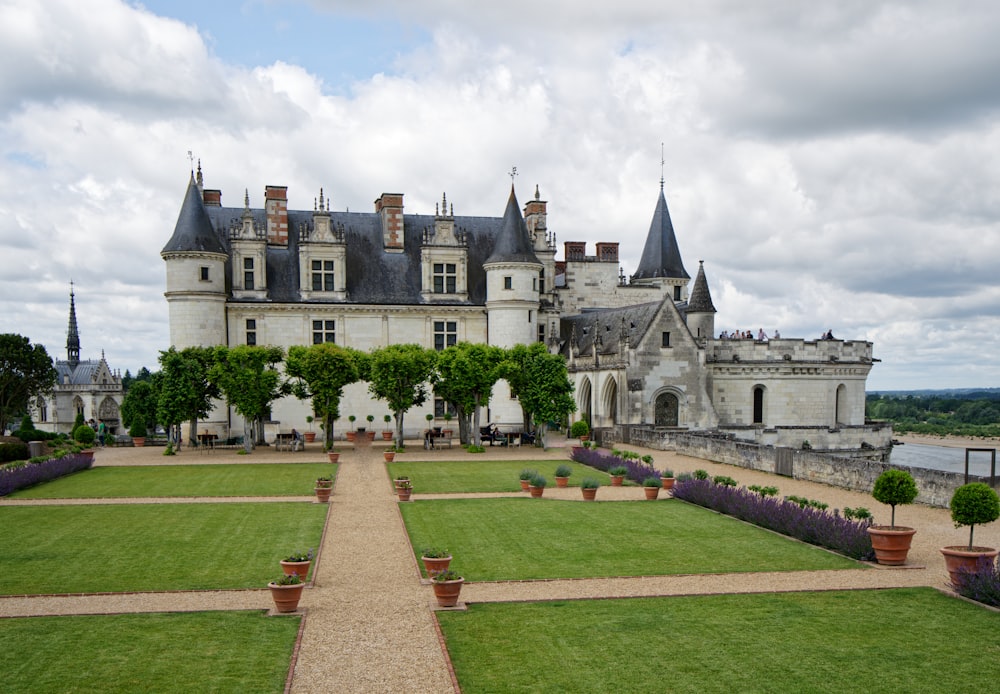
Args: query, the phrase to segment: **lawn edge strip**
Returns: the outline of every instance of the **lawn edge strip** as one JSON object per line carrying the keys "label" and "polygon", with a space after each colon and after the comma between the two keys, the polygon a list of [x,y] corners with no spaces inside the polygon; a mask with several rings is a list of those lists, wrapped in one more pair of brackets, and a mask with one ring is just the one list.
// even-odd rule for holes
{"label": "lawn edge strip", "polygon": [[432,619],[439,646],[441,649],[452,685],[454,694],[462,694],[462,690],[449,652],[447,646],[447,642],[444,636],[437,614],[438,610],[431,610]]}
{"label": "lawn edge strip", "polygon": [[290,694],[294,678],[298,658],[301,647],[307,616],[307,611],[303,610],[301,617],[289,663],[289,666],[283,690],[283,694]]}

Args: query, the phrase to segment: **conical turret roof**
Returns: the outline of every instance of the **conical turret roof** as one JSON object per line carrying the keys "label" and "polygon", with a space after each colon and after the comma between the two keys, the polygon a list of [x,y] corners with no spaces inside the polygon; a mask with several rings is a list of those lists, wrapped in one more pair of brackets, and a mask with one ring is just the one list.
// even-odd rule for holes
{"label": "conical turret roof", "polygon": [[70,307],[67,336],[67,360],[71,368],[75,368],[80,360],[80,342],[75,305],[75,297],[71,281]]}
{"label": "conical turret roof", "polygon": [[502,227],[498,235],[491,255],[486,259],[485,263],[506,262],[533,263],[542,266],[534,252],[531,237],[521,212],[514,190],[512,186],[502,223]]}
{"label": "conical turret roof", "polygon": [[684,268],[663,191],[662,186],[639,265],[632,279],[671,278],[690,279],[690,277]]}
{"label": "conical turret roof", "polygon": [[699,269],[688,302],[687,313],[713,313],[717,312],[712,301],[703,265],[703,261],[699,261]]}
{"label": "conical turret roof", "polygon": [[193,251],[223,254],[227,253],[213,226],[204,206],[200,191],[195,180],[192,176],[171,238],[161,251],[163,253]]}

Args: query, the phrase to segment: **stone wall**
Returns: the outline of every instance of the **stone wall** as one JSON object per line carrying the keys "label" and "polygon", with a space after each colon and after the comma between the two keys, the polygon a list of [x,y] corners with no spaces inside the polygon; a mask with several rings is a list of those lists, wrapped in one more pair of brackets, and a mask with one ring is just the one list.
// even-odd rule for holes
{"label": "stone wall", "polygon": [[[821,483],[870,494],[876,478],[887,469],[902,469],[912,473],[919,491],[916,502],[939,507],[947,507],[954,490],[964,483],[964,474],[890,464],[883,462],[816,451],[783,449],[734,440],[647,428],[634,427],[628,432],[631,443],[659,450],[673,450],[682,454],[711,461],[775,474],[779,449],[789,451],[792,458],[792,478]],[[602,441],[621,440],[620,432],[601,431]],[[989,483],[989,478],[970,475],[970,480]]]}

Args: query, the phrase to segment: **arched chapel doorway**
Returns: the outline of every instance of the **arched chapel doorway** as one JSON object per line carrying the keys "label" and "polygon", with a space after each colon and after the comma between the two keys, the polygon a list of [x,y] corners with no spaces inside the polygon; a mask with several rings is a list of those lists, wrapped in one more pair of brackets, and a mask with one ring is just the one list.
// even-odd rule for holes
{"label": "arched chapel doorway", "polygon": [[678,426],[679,420],[679,402],[677,396],[672,393],[667,392],[659,394],[656,399],[654,409],[654,421],[656,426],[663,426],[674,427]]}

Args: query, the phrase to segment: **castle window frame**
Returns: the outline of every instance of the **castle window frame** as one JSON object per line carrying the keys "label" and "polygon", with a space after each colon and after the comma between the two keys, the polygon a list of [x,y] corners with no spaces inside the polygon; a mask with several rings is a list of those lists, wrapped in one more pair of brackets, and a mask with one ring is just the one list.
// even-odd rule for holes
{"label": "castle window frame", "polygon": [[661,348],[670,348],[671,346],[670,339],[671,341],[671,335],[669,331],[663,331],[661,335]]}
{"label": "castle window frame", "polygon": [[246,340],[246,344],[250,346],[254,346],[257,345],[256,319],[246,319],[245,324]]}
{"label": "castle window frame", "polygon": [[335,265],[333,260],[312,259],[311,264],[311,278],[312,290],[317,292],[324,291],[330,292],[336,290],[335,279]]}
{"label": "castle window frame", "polygon": [[542,268],[539,273],[538,284],[538,292],[544,294],[545,292],[545,270],[546,269]]}
{"label": "castle window frame", "polygon": [[200,266],[200,281],[210,281],[210,268],[207,266]]}
{"label": "castle window frame", "polygon": [[312,344],[316,344],[331,343],[336,344],[336,321],[331,319],[312,319]]}
{"label": "castle window frame", "polygon": [[444,419],[445,412],[449,412],[453,418],[457,417],[457,410],[451,403],[441,398],[434,398],[434,415],[435,419]]}
{"label": "castle window frame", "polygon": [[545,326],[543,323],[539,323],[537,327],[537,342],[541,343],[545,343]]}
{"label": "castle window frame", "polygon": [[434,263],[432,267],[432,277],[433,293],[438,294],[457,294],[457,264],[453,263]]}
{"label": "castle window frame", "polygon": [[673,297],[674,301],[681,301],[681,288],[679,285],[675,285],[674,288]]}
{"label": "castle window frame", "polygon": [[243,262],[244,277],[243,280],[243,288],[246,290],[253,290],[255,283],[254,258],[244,257]]}
{"label": "castle window frame", "polygon": [[435,320],[433,323],[433,333],[434,349],[437,351],[442,351],[446,348],[457,344],[457,321]]}
{"label": "castle window frame", "polygon": [[513,288],[512,283],[513,285],[513,280],[512,276],[504,276],[503,279],[504,286],[502,287],[506,290],[512,290]]}

